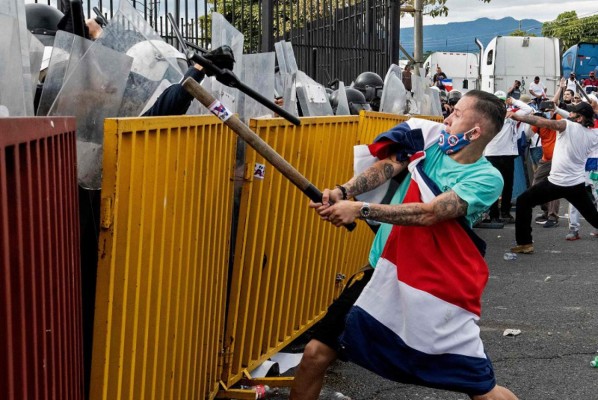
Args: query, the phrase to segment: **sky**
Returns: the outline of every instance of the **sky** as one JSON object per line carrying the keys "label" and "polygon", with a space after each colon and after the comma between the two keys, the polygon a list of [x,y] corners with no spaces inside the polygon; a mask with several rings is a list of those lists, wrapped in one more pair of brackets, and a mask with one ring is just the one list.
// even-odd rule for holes
{"label": "sky", "polygon": [[[542,22],[554,20],[561,12],[576,10],[578,17],[581,17],[598,14],[598,0],[578,0],[574,1],[562,0],[550,0],[546,1],[536,0],[492,0],[489,4],[479,0],[447,0],[447,6],[449,9],[449,13],[448,17],[439,17],[433,18],[424,16],[424,25],[441,24],[446,24],[452,22],[457,22],[470,21],[484,17],[494,19],[499,19],[510,16],[517,20],[526,19],[535,19]],[[413,27],[413,18],[407,14],[401,21],[401,28]]]}

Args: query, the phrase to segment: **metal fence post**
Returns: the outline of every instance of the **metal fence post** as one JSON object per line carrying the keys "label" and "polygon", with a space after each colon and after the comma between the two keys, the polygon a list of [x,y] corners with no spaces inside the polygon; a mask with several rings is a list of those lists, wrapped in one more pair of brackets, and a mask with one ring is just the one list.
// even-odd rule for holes
{"label": "metal fence post", "polygon": [[270,52],[274,50],[274,37],[273,33],[274,19],[273,15],[274,15],[273,0],[262,0],[262,13],[261,40],[261,52]]}

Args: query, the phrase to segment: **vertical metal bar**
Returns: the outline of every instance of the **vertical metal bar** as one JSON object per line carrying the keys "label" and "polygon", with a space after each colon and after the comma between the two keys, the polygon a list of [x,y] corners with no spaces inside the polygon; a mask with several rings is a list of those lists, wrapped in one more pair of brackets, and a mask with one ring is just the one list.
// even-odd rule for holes
{"label": "vertical metal bar", "polygon": [[392,5],[389,21],[390,19],[390,25],[391,39],[390,43],[392,44],[391,51],[391,62],[399,64],[398,63],[400,56],[400,50],[399,46],[400,42],[400,4],[399,0],[393,0]]}
{"label": "vertical metal bar", "polygon": [[268,52],[273,51],[274,47],[274,35],[273,31],[274,19],[274,8],[272,0],[262,0],[261,5],[261,36],[262,34],[261,43],[261,52]]}

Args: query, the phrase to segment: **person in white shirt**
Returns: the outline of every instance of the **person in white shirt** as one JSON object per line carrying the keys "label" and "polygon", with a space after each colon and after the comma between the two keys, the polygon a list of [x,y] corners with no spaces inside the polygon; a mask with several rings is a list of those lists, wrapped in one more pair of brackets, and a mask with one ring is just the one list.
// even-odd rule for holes
{"label": "person in white shirt", "polygon": [[[481,222],[493,222],[514,223],[515,219],[510,213],[513,187],[514,177],[515,159],[518,155],[518,149],[517,142],[521,131],[517,129],[518,122],[508,118],[507,117],[501,130],[486,147],[484,154],[488,161],[500,172],[504,182],[501,198],[500,209],[498,200],[490,207],[489,214],[490,221],[485,220]],[[533,109],[523,101],[507,98],[505,91],[497,91],[494,95],[504,102],[507,108],[515,111],[520,115],[527,115],[532,113]]]}
{"label": "person in white shirt", "polygon": [[577,83],[575,73],[572,72],[570,75],[568,80],[567,81],[567,85],[566,89],[571,90],[575,93],[577,93]]}
{"label": "person in white shirt", "polygon": [[585,188],[585,166],[587,158],[598,145],[598,130],[594,129],[594,110],[590,104],[583,102],[570,108],[569,118],[565,120],[550,120],[534,116],[523,116],[510,112],[506,115],[515,120],[558,131],[553,156],[551,170],[547,180],[532,186],[517,198],[516,213],[516,238],[517,246],[510,248],[512,252],[517,253],[530,254],[534,252],[531,223],[533,207],[552,200],[563,198],[569,201],[592,226],[598,229],[598,212]]}
{"label": "person in white shirt", "polygon": [[545,86],[540,82],[540,80],[539,76],[536,76],[533,83],[529,85],[529,92],[533,97],[533,99],[537,102],[535,103],[539,106],[541,102],[542,101],[547,98]]}

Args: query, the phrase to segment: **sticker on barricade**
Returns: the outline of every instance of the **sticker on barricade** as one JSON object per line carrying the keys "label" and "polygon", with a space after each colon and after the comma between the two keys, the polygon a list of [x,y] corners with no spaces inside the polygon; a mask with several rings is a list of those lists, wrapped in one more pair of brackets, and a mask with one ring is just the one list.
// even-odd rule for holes
{"label": "sticker on barricade", "polygon": [[215,100],[208,108],[210,112],[211,112],[224,122],[228,120],[232,115],[232,114],[219,100]]}

